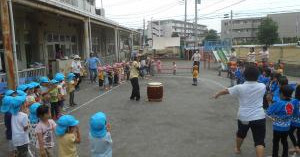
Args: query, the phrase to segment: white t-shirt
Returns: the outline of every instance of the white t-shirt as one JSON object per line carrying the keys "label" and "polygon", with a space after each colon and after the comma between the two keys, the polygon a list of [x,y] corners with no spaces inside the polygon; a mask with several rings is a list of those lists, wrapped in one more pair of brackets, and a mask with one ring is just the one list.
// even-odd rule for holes
{"label": "white t-shirt", "polygon": [[248,62],[255,62],[256,60],[256,53],[254,52],[250,52],[246,55],[249,56],[247,58]]}
{"label": "white t-shirt", "polygon": [[265,113],[263,107],[263,98],[266,91],[266,87],[263,83],[253,82],[246,81],[244,84],[237,85],[228,89],[230,95],[238,96],[239,104],[238,119],[242,121],[251,121],[255,120],[264,119],[265,117]]}
{"label": "white t-shirt", "polygon": [[264,59],[268,59],[269,57],[269,51],[261,51],[260,54],[261,54],[261,58]]}
{"label": "white t-shirt", "polygon": [[201,57],[200,53],[194,53],[194,55],[192,57],[193,61],[200,61]]}
{"label": "white t-shirt", "polygon": [[24,127],[29,126],[29,122],[28,115],[22,112],[18,112],[17,115],[12,115],[11,121],[12,129],[12,140],[13,144],[15,147],[24,145],[29,143],[29,132],[28,130],[24,131]]}
{"label": "white t-shirt", "polygon": [[79,61],[72,61],[72,72],[74,73],[78,73],[76,74],[80,73],[80,71],[82,67],[81,62]]}

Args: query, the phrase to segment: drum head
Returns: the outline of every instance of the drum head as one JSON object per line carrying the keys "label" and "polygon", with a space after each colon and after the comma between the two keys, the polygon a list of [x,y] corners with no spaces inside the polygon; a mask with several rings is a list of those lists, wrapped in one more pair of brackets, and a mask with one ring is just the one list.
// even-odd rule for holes
{"label": "drum head", "polygon": [[152,82],[147,84],[149,85],[147,86],[162,86],[162,83],[158,82]]}

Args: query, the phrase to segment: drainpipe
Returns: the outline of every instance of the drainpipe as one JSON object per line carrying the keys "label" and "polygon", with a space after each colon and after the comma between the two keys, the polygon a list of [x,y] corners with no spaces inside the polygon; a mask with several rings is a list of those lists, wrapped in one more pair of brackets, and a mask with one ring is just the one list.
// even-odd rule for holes
{"label": "drainpipe", "polygon": [[15,25],[14,20],[12,5],[12,1],[10,0],[8,0],[9,11],[10,15],[10,21],[11,29],[12,39],[13,53],[15,68],[15,72],[14,70],[15,74],[16,83],[17,87],[19,85],[19,81],[18,66],[18,62],[16,48],[15,32],[14,23]]}

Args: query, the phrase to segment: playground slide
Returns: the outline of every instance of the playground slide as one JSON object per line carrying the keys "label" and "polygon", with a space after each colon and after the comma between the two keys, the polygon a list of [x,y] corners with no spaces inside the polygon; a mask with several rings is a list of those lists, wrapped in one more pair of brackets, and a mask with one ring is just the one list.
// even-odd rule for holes
{"label": "playground slide", "polygon": [[219,54],[221,53],[217,51],[213,51],[213,54],[216,59],[218,62],[221,61],[221,66],[222,70],[226,70],[227,68],[227,64],[226,63],[228,62],[224,62],[224,59],[220,57],[223,56]]}
{"label": "playground slide", "polygon": [[227,59],[227,61],[229,61],[230,55],[230,53],[228,51],[224,50],[222,50],[225,55]]}

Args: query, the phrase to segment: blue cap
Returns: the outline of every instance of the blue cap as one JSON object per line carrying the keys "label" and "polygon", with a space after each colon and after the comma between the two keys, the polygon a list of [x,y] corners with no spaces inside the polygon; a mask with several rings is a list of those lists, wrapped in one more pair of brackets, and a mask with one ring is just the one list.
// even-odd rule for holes
{"label": "blue cap", "polygon": [[44,77],[46,76],[42,77],[39,79],[40,83],[50,83],[48,77]]}
{"label": "blue cap", "polygon": [[24,91],[18,90],[16,91],[18,96],[27,96],[27,95]]}
{"label": "blue cap", "polygon": [[20,110],[21,106],[25,103],[26,99],[26,96],[15,96],[17,97],[12,97],[11,102],[10,101],[11,105],[10,110],[11,114],[16,115]]}
{"label": "blue cap", "polygon": [[64,74],[60,73],[57,73],[54,78],[56,80],[59,82],[63,81],[65,78]]}
{"label": "blue cap", "polygon": [[21,84],[23,85],[19,85],[17,88],[17,90],[19,90],[24,91],[28,89],[28,86],[25,84]]}
{"label": "blue cap", "polygon": [[30,89],[34,89],[35,88],[33,84],[29,83],[30,84],[26,84],[27,88]]}
{"label": "blue cap", "polygon": [[56,84],[59,83],[57,80],[53,79],[49,82],[52,84]]}
{"label": "blue cap", "polygon": [[61,136],[65,134],[68,127],[73,126],[77,126],[79,123],[79,121],[74,118],[76,117],[69,115],[64,115],[62,116],[58,119],[56,123],[57,123],[56,129],[55,131],[56,135]]}
{"label": "blue cap", "polygon": [[10,90],[6,90],[4,94],[6,96],[10,96],[17,91],[12,90],[8,89]]}
{"label": "blue cap", "polygon": [[39,103],[33,103],[29,108],[29,113],[30,111],[29,115],[29,119],[31,123],[36,124],[38,121],[37,112],[37,108],[42,105]]}
{"label": "blue cap", "polygon": [[40,84],[36,82],[33,82],[29,83],[33,86],[35,87],[33,88],[36,88],[40,86]]}
{"label": "blue cap", "polygon": [[11,104],[13,97],[11,96],[4,96],[2,100],[1,111],[2,113],[6,113],[6,112],[10,111],[11,105]]}
{"label": "blue cap", "polygon": [[106,115],[104,113],[100,112],[99,112],[95,114],[90,118],[90,133],[93,137],[97,138],[101,138],[105,136],[106,136],[107,132],[106,123],[107,119],[106,121]]}
{"label": "blue cap", "polygon": [[74,79],[75,75],[74,73],[69,73],[67,77],[68,81],[70,81]]}

